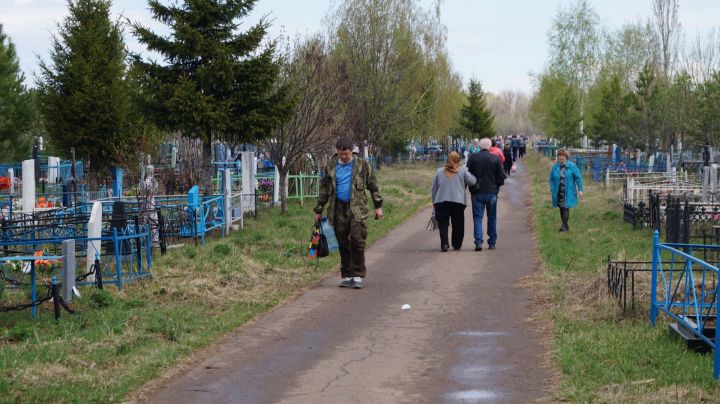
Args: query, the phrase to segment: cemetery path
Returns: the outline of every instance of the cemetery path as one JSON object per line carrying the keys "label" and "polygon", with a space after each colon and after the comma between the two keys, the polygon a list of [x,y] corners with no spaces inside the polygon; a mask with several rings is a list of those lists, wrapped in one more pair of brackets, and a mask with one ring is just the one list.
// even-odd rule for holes
{"label": "cemetery path", "polygon": [[[544,398],[551,374],[544,366],[546,353],[529,318],[535,313],[527,292],[518,282],[537,268],[529,214],[529,183],[524,163],[520,162],[517,171],[507,181],[499,197],[497,250],[473,252],[471,207],[466,210],[466,237],[462,251],[440,252],[438,235],[425,230],[431,208],[425,209],[375,243],[367,252],[368,279],[363,290],[337,288],[338,275],[327,278],[314,288],[238,330],[207,351],[204,359],[168,382],[143,395],[143,399],[156,403],[267,403],[271,402],[294,403],[507,402],[522,403]],[[400,310],[405,303],[410,309]]]}

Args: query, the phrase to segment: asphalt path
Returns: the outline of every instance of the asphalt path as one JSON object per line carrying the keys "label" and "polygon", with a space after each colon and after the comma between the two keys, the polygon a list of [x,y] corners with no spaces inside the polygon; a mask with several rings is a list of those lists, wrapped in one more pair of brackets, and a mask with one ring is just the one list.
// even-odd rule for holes
{"label": "asphalt path", "polygon": [[[466,208],[466,235],[462,251],[441,252],[438,234],[425,229],[431,211],[428,207],[389,233],[366,251],[368,272],[365,288],[361,290],[338,288],[339,276],[329,277],[291,302],[271,311],[252,323],[240,328],[206,352],[205,358],[144,396],[149,402],[166,403],[385,403],[492,402],[525,403],[545,398],[549,373],[542,364],[546,357],[535,326],[529,321],[535,310],[526,290],[517,283],[537,269],[529,215],[529,184],[524,164],[520,163],[499,194],[497,250],[473,251],[471,207]],[[401,310],[406,303],[412,308]]]}

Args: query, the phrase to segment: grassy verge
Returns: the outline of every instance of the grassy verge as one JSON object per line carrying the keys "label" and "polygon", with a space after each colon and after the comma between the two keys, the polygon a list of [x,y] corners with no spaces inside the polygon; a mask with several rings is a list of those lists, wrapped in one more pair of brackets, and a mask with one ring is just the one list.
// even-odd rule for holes
{"label": "grassy verge", "polygon": [[[312,200],[303,207],[291,203],[289,215],[281,216],[277,210],[261,213],[259,220],[246,220],[246,229],[233,233],[224,239],[213,238],[203,247],[189,245],[173,250],[155,261],[153,279],[132,284],[120,291],[112,289],[106,292],[83,288],[83,298],[75,305],[80,314],[66,315],[56,324],[46,306],[36,321],[30,323],[28,311],[0,315],[0,402],[120,402],[129,392],[155,377],[187,354],[205,346],[336,269],[339,259],[336,254],[321,261],[318,271],[305,258],[312,218]],[[369,221],[369,242],[374,241],[429,203],[429,190],[434,167],[406,167],[380,170],[378,176],[383,197],[385,218],[380,221]]]}
{"label": "grassy verge", "polygon": [[[712,378],[712,357],[698,355],[689,351],[668,336],[667,324],[660,321],[656,327],[650,327],[648,319],[649,301],[646,290],[640,290],[639,311],[625,314],[607,295],[605,266],[609,255],[614,259],[649,260],[651,253],[651,232],[646,229],[635,230],[622,220],[622,209],[616,191],[605,190],[603,186],[586,181],[585,194],[578,208],[571,210],[570,233],[557,232],[560,223],[558,209],[552,209],[546,182],[551,162],[533,153],[527,160],[532,182],[534,230],[544,270],[538,281],[540,293],[544,295],[553,323],[553,346],[555,364],[562,373],[556,399],[577,402],[692,402],[717,399],[720,390]],[[643,283],[635,288],[645,289]]]}

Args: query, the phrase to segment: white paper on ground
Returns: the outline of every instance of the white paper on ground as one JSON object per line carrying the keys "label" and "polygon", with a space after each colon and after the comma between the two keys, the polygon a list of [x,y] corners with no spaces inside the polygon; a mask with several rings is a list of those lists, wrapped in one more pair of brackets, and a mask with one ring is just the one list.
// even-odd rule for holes
{"label": "white paper on ground", "polygon": [[411,306],[408,304],[404,304],[401,308],[402,310],[406,310],[411,309]]}

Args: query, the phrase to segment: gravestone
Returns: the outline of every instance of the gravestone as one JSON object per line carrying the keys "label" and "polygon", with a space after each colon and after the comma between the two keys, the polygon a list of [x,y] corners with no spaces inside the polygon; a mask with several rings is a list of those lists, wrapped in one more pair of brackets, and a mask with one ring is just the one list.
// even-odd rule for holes
{"label": "gravestone", "polygon": [[22,211],[27,214],[29,214],[33,212],[35,205],[35,199],[36,195],[35,190],[35,161],[31,159],[32,160],[26,160],[22,162]]}
{"label": "gravestone", "polygon": [[[97,201],[92,204],[93,206],[91,212],[90,219],[88,222],[88,238],[93,239],[102,237],[102,203]],[[96,258],[100,259],[101,249],[101,240],[92,240],[87,243],[86,266],[86,272],[89,272]],[[91,275],[86,279],[90,282],[95,282],[95,275]]]}
{"label": "gravestone", "polygon": [[113,193],[113,197],[121,198],[123,194],[123,178],[124,174],[122,168],[117,166],[113,168],[113,187],[112,191]]}
{"label": "gravestone", "polygon": [[171,166],[174,170],[176,168],[177,160],[177,154],[178,150],[176,146],[173,146],[171,150]]}
{"label": "gravestone", "polygon": [[655,158],[654,154],[649,157],[648,166],[648,171],[649,173],[654,171]]}
{"label": "gravestone", "polygon": [[60,159],[57,157],[50,156],[48,159],[47,180],[48,184],[55,184],[58,182]]}
{"label": "gravestone", "polygon": [[280,175],[277,166],[275,166],[274,171],[273,193],[273,200],[274,206],[278,206],[280,199]]}
{"label": "gravestone", "polygon": [[[125,209],[125,203],[118,200],[118,201],[113,202],[110,226],[110,231],[116,230],[118,236],[122,236],[126,226],[128,225],[128,218]],[[130,240],[124,240],[120,242],[121,248],[121,252],[125,255],[129,254],[131,249]],[[105,250],[105,254],[115,254],[115,248],[114,243],[106,243]]]}
{"label": "gravestone", "polygon": [[62,241],[62,251],[63,259],[61,263],[62,268],[61,272],[62,292],[62,298],[65,303],[71,303],[73,296],[73,289],[75,285],[76,273],[75,248],[75,239],[67,239]]}
{"label": "gravestone", "polygon": [[255,212],[255,188],[256,180],[255,175],[256,164],[254,164],[255,159],[253,152],[243,151],[245,152],[241,152],[241,158],[242,190],[241,192],[243,201],[242,203],[244,211],[248,211]]}
{"label": "gravestone", "polygon": [[10,194],[14,194],[15,190],[15,177],[14,170],[13,168],[9,168],[7,171],[7,174],[10,180]]}

